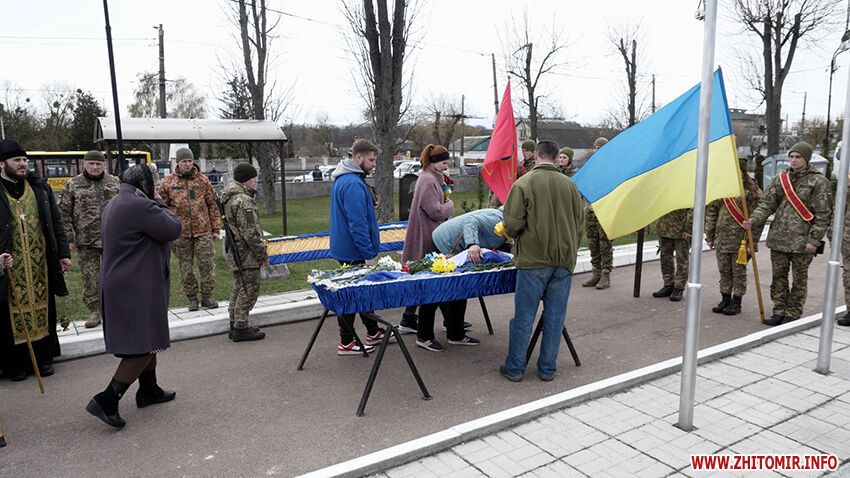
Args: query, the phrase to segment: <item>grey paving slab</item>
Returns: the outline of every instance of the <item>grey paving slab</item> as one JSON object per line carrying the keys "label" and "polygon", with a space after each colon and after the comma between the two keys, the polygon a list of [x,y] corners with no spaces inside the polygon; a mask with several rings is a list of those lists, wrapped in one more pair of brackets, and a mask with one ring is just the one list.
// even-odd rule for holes
{"label": "grey paving slab", "polygon": [[560,460],[540,467],[525,474],[521,475],[521,478],[583,478],[587,476],[574,468],[565,462]]}

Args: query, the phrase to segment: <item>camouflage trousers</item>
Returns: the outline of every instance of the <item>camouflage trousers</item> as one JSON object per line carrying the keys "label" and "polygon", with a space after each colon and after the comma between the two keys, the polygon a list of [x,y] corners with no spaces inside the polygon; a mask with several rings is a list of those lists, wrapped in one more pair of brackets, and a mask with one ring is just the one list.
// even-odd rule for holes
{"label": "camouflage trousers", "polygon": [[77,251],[78,263],[80,268],[83,282],[83,288],[82,299],[83,303],[90,312],[100,311],[99,278],[101,264],[102,248],[92,247],[78,246]]}
{"label": "camouflage trousers", "polygon": [[[797,319],[801,317],[807,296],[808,269],[815,255],[807,254],[787,253],[771,250],[772,278],[770,289],[771,298],[774,305],[773,314]],[[789,271],[792,280],[789,288]]]}
{"label": "camouflage trousers", "polygon": [[238,272],[233,272],[233,282],[231,295],[228,309],[231,326],[238,328],[243,328],[248,326],[248,317],[250,312],[256,303],[259,295],[260,283],[260,268],[243,269],[241,280]]}
{"label": "camouflage trousers", "polygon": [[[211,298],[215,285],[214,242],[211,234],[193,238],[180,238],[174,241],[174,249],[179,265],[179,269],[183,291],[187,298],[198,298],[199,288],[202,298]],[[194,272],[194,262],[197,262],[200,279],[200,287]]]}
{"label": "camouflage trousers", "polygon": [[588,214],[586,228],[586,232],[588,240],[588,245],[591,255],[591,264],[594,271],[603,271],[610,272],[613,268],[613,246],[603,229],[596,219],[595,215]]}
{"label": "camouflage trousers", "polygon": [[659,237],[660,257],[662,277],[665,286],[672,286],[677,289],[685,289],[687,282],[688,269],[689,261],[689,242],[681,238],[676,239],[672,238]]}
{"label": "camouflage trousers", "polygon": [[747,266],[737,264],[737,253],[724,253],[717,251],[716,256],[717,264],[720,275],[719,286],[720,284],[720,292],[724,294],[731,294],[735,296],[742,296],[746,294],[747,286]]}

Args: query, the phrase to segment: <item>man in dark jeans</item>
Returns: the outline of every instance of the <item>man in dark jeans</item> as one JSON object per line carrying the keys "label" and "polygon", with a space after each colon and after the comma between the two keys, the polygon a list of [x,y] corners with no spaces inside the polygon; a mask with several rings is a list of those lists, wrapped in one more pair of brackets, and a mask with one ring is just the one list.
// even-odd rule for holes
{"label": "man in dark jeans", "polygon": [[[374,168],[379,150],[376,145],[364,139],[359,139],[354,142],[352,149],[352,158],[343,160],[333,173],[334,181],[331,193],[330,216],[330,248],[331,256],[342,264],[357,265],[374,265],[380,246],[380,239],[372,192],[364,179]],[[340,332],[339,355],[351,355],[362,354],[363,350],[355,343],[353,334],[355,314],[343,314],[338,317]],[[372,346],[381,342],[385,332],[377,325],[374,312],[360,312],[361,319],[367,330],[364,346],[367,352],[373,351]]]}

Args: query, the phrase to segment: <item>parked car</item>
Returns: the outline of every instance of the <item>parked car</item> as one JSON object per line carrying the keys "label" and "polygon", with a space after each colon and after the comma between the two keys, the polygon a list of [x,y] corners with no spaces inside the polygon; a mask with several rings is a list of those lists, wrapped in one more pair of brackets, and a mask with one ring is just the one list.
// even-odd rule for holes
{"label": "parked car", "polygon": [[[790,168],[790,161],[788,160],[787,153],[781,153],[767,158],[762,162],[763,168],[765,188],[775,176],[781,172]],[[827,159],[817,153],[813,153],[809,165],[825,175],[826,171]],[[832,173],[833,178],[837,177],[837,166]]]}
{"label": "parked car", "polygon": [[394,171],[394,178],[398,179],[402,178],[405,174],[412,174],[419,175],[421,168],[421,164],[417,161],[405,161],[397,166]]}
{"label": "parked car", "polygon": [[[336,165],[321,165],[318,170],[322,171],[325,181],[329,181],[333,179],[331,175],[336,168]],[[312,171],[304,174],[293,178],[292,182],[310,182],[314,181],[312,174]]]}

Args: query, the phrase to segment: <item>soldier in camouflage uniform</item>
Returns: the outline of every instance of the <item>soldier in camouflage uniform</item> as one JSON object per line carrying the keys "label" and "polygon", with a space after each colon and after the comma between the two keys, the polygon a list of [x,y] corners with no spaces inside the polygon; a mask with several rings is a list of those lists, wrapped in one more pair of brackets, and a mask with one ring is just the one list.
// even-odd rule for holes
{"label": "soldier in camouflage uniform", "polygon": [[[213,187],[206,176],[200,172],[199,166],[194,163],[193,153],[187,148],[180,148],[177,152],[177,170],[162,180],[159,186],[159,193],[165,203],[181,221],[183,228],[181,238],[174,242],[174,248],[178,261],[183,291],[189,300],[189,311],[199,310],[198,292],[200,288],[201,297],[200,306],[211,310],[219,305],[211,298],[215,285],[214,244],[220,237],[220,216]],[[194,273],[194,262],[197,262],[200,278],[200,287]]]}
{"label": "soldier in camouflage uniform", "polygon": [[687,281],[689,258],[689,241],[691,237],[693,214],[693,209],[679,209],[662,216],[658,221],[656,226],[660,252],[661,270],[664,284],[662,288],[656,291],[652,295],[659,298],[668,297],[673,302],[681,301]]}
{"label": "soldier in camouflage uniform", "polygon": [[[226,261],[229,268],[233,273],[233,284],[229,307],[231,329],[230,338],[235,342],[259,340],[265,338],[265,333],[249,325],[248,317],[258,298],[260,283],[260,268],[268,263],[268,256],[255,200],[257,177],[257,170],[248,163],[241,163],[234,168],[233,175],[234,181],[222,190],[220,199],[224,210],[224,218],[234,239],[226,254]],[[234,256],[233,245],[240,256],[241,264],[237,264]]]}
{"label": "soldier in camouflage uniform", "polygon": [[[599,223],[591,206],[589,203],[585,203],[586,231],[588,242],[588,247],[591,253],[592,275],[588,280],[582,283],[583,287],[595,287],[600,290],[610,288],[610,273],[613,268],[613,244]],[[608,142],[607,138],[601,137],[595,140],[593,144],[594,152],[603,146]]]}
{"label": "soldier in camouflage uniform", "polygon": [[[771,326],[801,318],[807,295],[808,268],[828,228],[831,214],[830,181],[809,164],[813,148],[808,143],[799,142],[790,149],[788,155],[791,165],[789,177],[794,191],[813,217],[810,221],[804,220],[788,199],[778,176],[773,178],[755,211],[746,223],[754,229],[762,228],[770,214],[775,214],[767,237],[767,246],[771,251],[772,272],[771,297],[774,304],[773,316],[764,323]],[[793,277],[789,288],[789,271]]]}
{"label": "soldier in camouflage uniform", "polygon": [[572,149],[568,147],[564,147],[560,149],[558,159],[558,165],[562,173],[570,177],[571,177],[577,172],[577,168],[572,164],[574,153]]}
{"label": "soldier in camouflage uniform", "polygon": [[[747,265],[737,264],[738,252],[742,241],[746,239],[746,232],[729,211],[723,199],[718,199],[709,204],[706,209],[705,228],[706,243],[715,250],[718,269],[720,276],[720,288],[722,299],[711,311],[731,316],[741,312],[741,301],[747,290]],[[755,182],[746,172],[746,161],[740,163],[744,185],[748,211],[754,210],[761,196],[761,190]],[[739,211],[743,212],[741,198],[733,198]],[[758,231],[753,232],[754,241],[758,241]],[[749,248],[747,248],[749,258]]]}
{"label": "soldier in camouflage uniform", "polygon": [[85,328],[94,328],[101,323],[100,300],[98,287],[101,264],[102,247],[101,238],[101,215],[108,201],[118,194],[120,180],[104,171],[105,156],[100,151],[88,151],[83,158],[83,173],[71,178],[64,186],[59,203],[64,227],[71,250],[76,252],[83,279],[83,302],[90,313],[90,317],[85,323]]}
{"label": "soldier in camouflage uniform", "polygon": [[[850,207],[850,200],[845,203],[845,213],[842,243],[843,275],[843,281],[845,296],[845,303],[850,309],[850,224],[848,224],[848,216],[847,212]],[[850,313],[845,313],[844,317],[840,318],[836,323],[841,326],[850,326]],[[847,193],[847,198],[850,199],[850,191],[849,187]],[[829,231],[830,237],[832,241],[831,227]]]}

